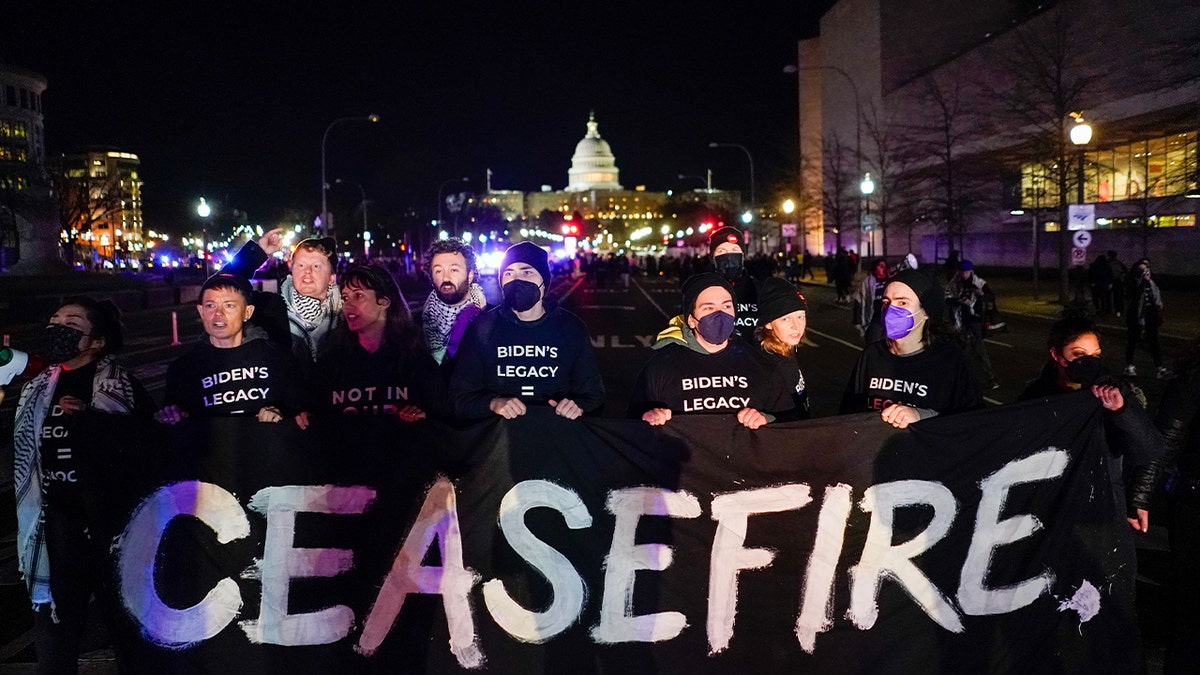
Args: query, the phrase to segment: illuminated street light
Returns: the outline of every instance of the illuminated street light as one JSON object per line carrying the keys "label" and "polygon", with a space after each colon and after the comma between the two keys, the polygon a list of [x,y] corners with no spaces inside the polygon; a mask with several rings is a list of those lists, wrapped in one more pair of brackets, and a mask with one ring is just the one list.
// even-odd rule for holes
{"label": "illuminated street light", "polygon": [[790,215],[795,211],[795,204],[793,200],[789,198],[784,201],[782,205],[782,209],[784,213]]}
{"label": "illuminated street light", "polygon": [[875,184],[871,177],[869,172],[864,175],[864,177],[860,184],[861,193],[865,196],[872,195],[875,189]]}
{"label": "illuminated street light", "polygon": [[196,209],[197,214],[202,218],[208,218],[211,214],[211,206],[207,203],[205,198],[201,197],[197,206]]}

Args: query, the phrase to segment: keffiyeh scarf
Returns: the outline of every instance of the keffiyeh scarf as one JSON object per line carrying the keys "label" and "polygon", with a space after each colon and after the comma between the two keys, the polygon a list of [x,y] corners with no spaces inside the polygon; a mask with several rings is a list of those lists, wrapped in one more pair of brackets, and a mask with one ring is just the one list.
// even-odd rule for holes
{"label": "keffiyeh scarf", "polygon": [[454,306],[448,305],[442,301],[435,290],[430,293],[422,311],[422,325],[426,344],[437,360],[442,360],[436,357],[446,350],[452,330],[461,313],[469,307],[473,306],[481,310],[487,305],[481,285],[472,283],[468,292],[469,301]]}
{"label": "keffiyeh scarf", "polygon": [[[18,526],[17,547],[19,567],[34,605],[53,603],[49,585],[50,570],[43,528],[42,496],[40,453],[40,429],[49,410],[62,367],[54,364],[39,374],[23,388],[18,404],[14,426],[14,476]],[[106,355],[97,364],[90,405],[93,409],[114,414],[131,414],[134,404],[134,387],[128,372],[117,364],[114,355]]]}

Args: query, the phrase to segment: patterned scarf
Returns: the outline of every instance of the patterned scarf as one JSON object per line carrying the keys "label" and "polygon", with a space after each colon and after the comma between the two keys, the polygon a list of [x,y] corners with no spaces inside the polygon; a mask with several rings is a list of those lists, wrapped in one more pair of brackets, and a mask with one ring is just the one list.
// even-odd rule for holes
{"label": "patterned scarf", "polygon": [[[448,305],[442,301],[435,290],[430,293],[422,311],[422,325],[426,344],[432,354],[439,355],[446,349],[452,329],[460,314],[468,307],[473,305],[481,310],[487,303],[480,285],[472,283],[469,288],[468,295],[469,301],[454,306]],[[442,360],[436,357],[439,362]]]}
{"label": "patterned scarf", "polygon": [[[316,325],[328,313],[327,302],[300,294],[293,285],[289,284],[289,306],[299,317],[309,324]],[[327,296],[338,293],[336,285],[330,284]]]}
{"label": "patterned scarf", "polygon": [[[18,404],[14,427],[14,475],[18,525],[17,548],[19,567],[24,576],[33,605],[53,603],[50,588],[50,567],[44,537],[40,453],[40,429],[48,413],[61,369],[61,365],[53,365],[39,374],[23,388]],[[107,355],[98,362],[93,381],[93,392],[90,404],[93,409],[112,414],[131,414],[134,404],[134,387],[128,372],[117,364],[115,356]]]}

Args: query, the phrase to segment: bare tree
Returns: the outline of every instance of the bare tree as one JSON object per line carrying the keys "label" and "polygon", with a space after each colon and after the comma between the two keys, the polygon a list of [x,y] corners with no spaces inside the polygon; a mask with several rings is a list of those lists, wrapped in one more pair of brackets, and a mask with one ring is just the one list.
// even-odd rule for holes
{"label": "bare tree", "polygon": [[948,77],[938,78],[930,76],[925,79],[920,97],[922,116],[921,120],[905,129],[911,141],[902,147],[908,162],[917,168],[912,172],[912,191],[922,196],[920,205],[914,209],[921,217],[934,223],[936,232],[939,225],[945,230],[949,249],[963,249],[963,236],[970,215],[985,208],[989,201],[986,197],[987,174],[978,155],[968,157],[971,147],[984,131],[983,121],[969,101],[965,87],[966,77],[951,72]]}
{"label": "bare tree", "polygon": [[848,147],[834,134],[831,138],[824,140],[822,145],[823,179],[821,198],[826,229],[832,226],[836,235],[837,248],[842,248],[842,235],[847,224],[852,224],[857,228],[857,223],[852,223],[854,200],[851,190],[854,177],[853,150]]}
{"label": "bare tree", "polygon": [[77,255],[77,240],[99,223],[119,223],[124,207],[119,175],[93,175],[86,166],[81,170],[77,167],[64,167],[55,173],[56,179],[55,193],[57,197],[60,227],[65,241],[64,250],[67,262],[74,263]]}
{"label": "bare tree", "polygon": [[909,231],[908,250],[912,250],[911,233],[912,225],[911,212],[918,193],[915,189],[917,183],[912,170],[919,156],[914,150],[914,140],[907,130],[893,123],[872,106],[863,119],[868,145],[864,159],[867,168],[875,178],[875,191],[869,202],[875,206],[882,238],[882,256],[888,257],[888,231],[899,215]]}

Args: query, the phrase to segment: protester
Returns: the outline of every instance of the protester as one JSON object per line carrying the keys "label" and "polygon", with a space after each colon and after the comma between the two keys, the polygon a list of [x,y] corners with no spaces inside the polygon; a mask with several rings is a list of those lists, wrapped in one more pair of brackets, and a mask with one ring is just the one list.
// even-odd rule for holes
{"label": "protester", "polygon": [[[256,322],[272,334],[274,325],[283,321],[284,317],[274,317],[277,312],[285,314],[292,342],[292,352],[305,372],[318,356],[324,339],[338,324],[341,307],[335,272],[337,268],[336,243],[332,236],[319,239],[308,238],[297,244],[291,256],[291,274],[281,283],[280,292],[284,307],[279,312],[274,304],[253,298],[260,318]],[[258,267],[283,246],[278,229],[266,233],[258,242],[248,241],[221,271],[248,279]]]}
{"label": "protester", "polygon": [[486,309],[487,304],[482,287],[475,282],[478,272],[475,254],[471,246],[456,238],[436,241],[425,255],[425,267],[434,287],[425,302],[421,317],[425,344],[433,358],[447,374],[452,371],[451,364],[461,342],[467,326]]}
{"label": "protester", "polygon": [[986,296],[989,294],[985,280],[975,273],[973,262],[967,258],[960,262],[960,271],[951,282],[948,294],[953,304],[954,322],[964,348],[976,357],[988,382],[988,389],[998,389],[999,385],[985,343],[985,324]]}
{"label": "protester", "polygon": [[1159,329],[1163,322],[1163,304],[1160,290],[1152,278],[1149,260],[1144,258],[1134,264],[1127,276],[1128,280],[1126,294],[1127,301],[1126,312],[1127,337],[1125,350],[1126,366],[1123,373],[1128,376],[1137,376],[1137,370],[1134,361],[1135,351],[1139,342],[1144,342],[1150,350],[1158,379],[1164,379],[1170,376],[1169,370],[1164,366],[1158,337]]}
{"label": "protester", "polygon": [[494,414],[510,419],[526,414],[528,405],[549,405],[559,415],[572,420],[603,405],[605,390],[586,327],[578,317],[557,306],[546,309],[545,295],[550,277],[547,251],[529,242],[521,242],[507,249],[500,267],[500,280],[504,297],[503,304],[486,312],[468,326],[459,350],[451,379],[450,390],[456,416],[465,420],[483,419]]}
{"label": "protester", "polygon": [[35,610],[34,639],[40,673],[75,672],[92,592],[108,615],[115,619],[118,606],[110,577],[109,546],[100,523],[107,505],[130,482],[119,475],[120,457],[128,445],[123,439],[137,434],[136,420],[149,421],[155,404],[136,378],[115,360],[124,343],[119,310],[109,301],[99,302],[87,297],[68,298],[53,314],[42,335],[42,355],[50,365],[24,386],[18,403],[14,428],[14,473],[17,519],[16,556]]}
{"label": "protester", "polygon": [[[1130,527],[1117,529],[1118,543],[1113,553],[1120,562],[1120,580],[1113,588],[1128,589],[1128,593],[1114,593],[1113,611],[1136,616],[1136,606],[1133,591],[1136,587],[1137,557],[1132,532],[1148,532],[1150,500],[1155,486],[1156,464],[1163,457],[1166,443],[1146,412],[1144,394],[1130,383],[1107,373],[1102,366],[1099,335],[1093,322],[1084,316],[1068,316],[1052,325],[1048,339],[1049,359],[1038,378],[1031,382],[1016,400],[1023,401],[1070,393],[1086,388],[1100,401],[1105,413],[1101,432],[1114,507],[1119,517],[1124,514]],[[1129,647],[1137,650],[1136,642]]]}
{"label": "protester", "polygon": [[[1126,381],[1112,376],[1102,368],[1100,339],[1095,324],[1085,316],[1067,316],[1052,325],[1047,342],[1049,358],[1038,378],[1030,382],[1017,400],[1021,401],[1067,393],[1088,387],[1108,412],[1105,418],[1105,434],[1109,450],[1115,456],[1109,467],[1120,512],[1128,511],[1129,521],[1134,530],[1148,531],[1148,513],[1154,478],[1147,470],[1165,452],[1164,442],[1145,410],[1145,394]],[[1125,499],[1125,475],[1140,477],[1129,492],[1128,505]]]}
{"label": "protester", "polygon": [[754,336],[758,320],[757,300],[758,284],[746,269],[744,252],[742,247],[743,235],[742,231],[732,227],[720,227],[710,232],[708,241],[710,254],[714,268],[720,274],[730,283],[734,290],[737,316],[736,330],[747,344],[752,344],[755,340]]}
{"label": "protester", "polygon": [[206,335],[192,349],[168,366],[164,407],[155,414],[155,419],[165,424],[176,424],[189,416],[254,415],[261,422],[278,422],[302,412],[305,400],[297,366],[291,355],[266,339],[266,332],[259,327],[246,324],[256,309],[250,304],[251,290],[249,282],[239,276],[220,272],[209,278],[202,287],[197,309]]}
{"label": "protester", "polygon": [[893,276],[884,290],[883,319],[885,339],[866,346],[853,371],[841,407],[842,414],[875,410],[880,411],[882,420],[899,428],[932,416],[977,408],[983,405],[982,396],[961,352],[953,343],[937,338],[944,299],[940,283],[917,270],[905,269]]}
{"label": "protester", "polygon": [[367,264],[350,268],[341,278],[342,320],[327,341],[328,347],[319,358],[316,366],[314,411],[348,415],[394,415],[403,421],[415,421],[430,416],[442,418],[449,416],[449,405],[445,385],[436,363],[424,347],[406,302],[394,279],[387,270],[376,265]]}
{"label": "protester", "polygon": [[853,276],[853,263],[849,253],[843,248],[839,247],[830,270],[831,278],[835,286],[836,294],[836,304],[843,305],[850,303],[849,295]]}
{"label": "protester", "polygon": [[798,379],[789,385],[793,387],[794,417],[807,419],[810,407],[809,395],[803,374],[796,362],[796,351],[805,333],[807,325],[807,302],[803,295],[791,284],[779,278],[769,277],[760,285],[759,298],[759,326],[755,334],[762,349],[767,355],[773,371],[785,378],[790,378],[790,373],[794,370]]}
{"label": "protester", "polygon": [[1191,672],[1200,661],[1200,644],[1195,637],[1200,634],[1200,619],[1195,610],[1200,604],[1200,584],[1195,571],[1200,568],[1200,414],[1200,339],[1196,339],[1176,366],[1175,375],[1168,384],[1157,415],[1157,425],[1166,439],[1166,451],[1161,461],[1169,476],[1166,485],[1169,500],[1170,570],[1168,635],[1164,672],[1170,674]]}
{"label": "protester", "polygon": [[866,344],[883,339],[883,328],[881,320],[883,293],[889,273],[887,261],[880,258],[874,260],[869,273],[864,276],[856,292],[852,306],[852,316],[851,321]]}
{"label": "protester", "polygon": [[656,426],[664,424],[677,413],[733,413],[745,427],[756,429],[774,420],[777,414],[793,412],[794,408],[791,397],[796,381],[777,376],[763,355],[735,335],[734,289],[725,276],[717,273],[705,273],[688,278],[683,287],[683,314],[671,320],[669,328],[658,336],[653,354],[638,376],[631,399],[628,414]]}

